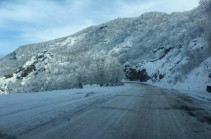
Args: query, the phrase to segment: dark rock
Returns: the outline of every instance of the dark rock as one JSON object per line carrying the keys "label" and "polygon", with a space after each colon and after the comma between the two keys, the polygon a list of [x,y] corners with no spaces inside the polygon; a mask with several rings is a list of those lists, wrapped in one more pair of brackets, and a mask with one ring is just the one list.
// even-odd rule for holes
{"label": "dark rock", "polygon": [[35,70],[36,70],[36,69],[35,65],[29,65],[31,66],[27,67],[27,69],[23,71],[24,72],[20,75],[23,77],[25,77],[30,73]]}
{"label": "dark rock", "polygon": [[24,70],[25,69],[21,67],[16,71],[15,72],[16,74]]}
{"label": "dark rock", "polygon": [[[157,59],[149,61],[151,62],[155,62],[164,58],[166,55],[167,54],[173,49],[173,47],[169,47],[171,48],[164,49],[164,54]],[[158,49],[159,50],[162,48]],[[158,51],[153,51],[156,52]]]}
{"label": "dark rock", "polygon": [[147,74],[146,69],[138,70],[132,68],[128,66],[125,66],[125,71],[124,69],[126,76],[126,78],[130,80],[131,81],[135,81],[140,80],[138,81],[144,82],[150,79],[150,78]]}
{"label": "dark rock", "polygon": [[13,74],[9,74],[4,76],[6,79],[14,77],[13,76]]}
{"label": "dark rock", "polygon": [[159,77],[160,80],[164,78],[165,75],[164,74],[160,74]]}
{"label": "dark rock", "polygon": [[156,73],[154,73],[154,74],[151,78],[152,81],[154,82],[162,80],[165,76],[165,74],[160,74],[159,71]]}
{"label": "dark rock", "polygon": [[107,27],[108,26],[104,26],[100,27],[100,29],[101,30]]}
{"label": "dark rock", "polygon": [[36,69],[35,65],[31,65],[25,69],[24,68],[20,68],[19,72],[20,71],[21,72],[22,70],[21,76],[19,77],[17,77],[17,79],[21,79],[27,76],[28,76],[29,72],[30,74],[31,72],[36,70]]}
{"label": "dark rock", "polygon": [[211,86],[207,86],[207,90],[206,88],[207,92],[211,93]]}
{"label": "dark rock", "polygon": [[153,51],[153,53],[155,53],[160,50],[164,49],[164,47],[160,47],[162,48],[159,48]]}
{"label": "dark rock", "polygon": [[208,77],[211,78],[211,72]]}
{"label": "dark rock", "polygon": [[44,57],[44,55],[41,55],[37,57],[39,59]]}
{"label": "dark rock", "polygon": [[171,47],[164,50],[165,55],[166,54],[170,52],[173,48],[174,47]]}

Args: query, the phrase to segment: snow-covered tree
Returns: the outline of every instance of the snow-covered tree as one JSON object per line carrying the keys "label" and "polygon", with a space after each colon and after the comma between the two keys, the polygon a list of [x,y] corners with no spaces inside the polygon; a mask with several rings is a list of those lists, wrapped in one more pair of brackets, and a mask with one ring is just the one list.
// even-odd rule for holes
{"label": "snow-covered tree", "polygon": [[208,55],[211,56],[211,0],[201,0],[200,2],[202,13],[203,14],[205,13],[207,17],[206,28],[205,26],[206,30],[205,28],[207,35],[207,39],[209,47],[208,51],[207,52]]}
{"label": "snow-covered tree", "polygon": [[116,58],[112,57],[111,56],[108,60],[108,67],[106,67],[110,70],[108,70],[109,72],[107,76],[108,76],[109,83],[110,82],[113,86],[113,84],[117,84],[116,85],[122,81],[120,80],[124,78],[124,74],[122,65],[120,64]]}
{"label": "snow-covered tree", "polygon": [[102,87],[103,85],[106,81],[106,76],[107,64],[106,66],[107,62],[107,58],[106,53],[105,51],[101,51],[97,53],[96,53],[93,58],[94,59],[94,63],[96,70],[95,68],[96,73],[96,75],[95,73],[97,83],[101,85]]}

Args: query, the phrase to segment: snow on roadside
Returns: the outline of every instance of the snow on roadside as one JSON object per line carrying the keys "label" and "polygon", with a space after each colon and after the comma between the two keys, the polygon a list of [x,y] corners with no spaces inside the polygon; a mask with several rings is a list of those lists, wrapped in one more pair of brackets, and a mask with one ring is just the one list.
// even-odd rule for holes
{"label": "snow on roadside", "polygon": [[[9,131],[11,135],[18,133],[21,133],[29,129],[32,129],[40,126],[40,123],[46,123],[54,121],[60,117],[65,117],[79,110],[92,104],[95,104],[107,99],[113,97],[119,93],[123,92],[130,89],[130,85],[127,84],[123,86],[111,87],[103,87],[93,86],[95,87],[90,86],[83,89],[61,90],[44,92],[32,93],[17,93],[5,95],[0,95],[0,131],[4,132]],[[10,130],[17,126],[18,128],[15,130]],[[5,127],[2,130],[1,127]]]}
{"label": "snow on roadside", "polygon": [[[96,85],[90,86],[85,86],[85,88],[83,89],[78,89],[62,90],[58,90],[43,92],[25,93],[16,93],[4,95],[0,95],[0,108],[9,107],[7,106],[15,104],[17,103],[21,105],[23,105],[31,103],[42,103],[40,102],[47,103],[56,100],[56,101],[61,100],[65,100],[69,98],[74,99],[72,100],[83,98],[87,93],[94,92],[93,96],[110,95],[115,95],[119,92],[125,91],[126,90],[130,88],[130,86],[131,85],[127,84],[123,86],[104,87],[101,87]],[[13,106],[17,107],[17,105],[15,105]],[[2,110],[2,108],[0,112],[1,114]]]}
{"label": "snow on roadside", "polygon": [[161,88],[165,89],[174,90],[178,91],[178,92],[189,96],[194,98],[208,102],[211,102],[211,93],[205,92],[207,91],[194,90],[182,89],[178,86],[171,86],[168,84],[156,83],[148,82],[143,83],[146,84]]}
{"label": "snow on roadside", "polygon": [[180,82],[178,82],[175,84],[171,83],[171,84],[166,81],[167,80],[162,80],[159,82],[152,82],[151,80],[147,82],[147,84],[163,88],[168,89],[173,89],[177,90],[182,93],[186,94],[195,98],[202,99],[206,101],[211,101],[211,93],[206,92],[206,86],[209,85],[211,86],[211,78],[208,77],[208,76],[211,72],[211,57],[208,57],[207,59],[203,61],[200,65],[190,72],[186,77],[186,79]]}

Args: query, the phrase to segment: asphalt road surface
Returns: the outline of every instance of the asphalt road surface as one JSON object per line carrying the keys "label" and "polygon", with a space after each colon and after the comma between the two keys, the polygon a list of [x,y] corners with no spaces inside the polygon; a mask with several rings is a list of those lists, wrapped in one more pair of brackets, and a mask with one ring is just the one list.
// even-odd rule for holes
{"label": "asphalt road surface", "polygon": [[92,104],[72,113],[69,115],[67,114],[57,118],[56,120],[42,123],[41,122],[39,127],[33,128],[24,132],[17,133],[14,135],[9,135],[5,133],[0,133],[0,138],[4,138],[13,139],[13,138],[28,139],[34,138],[39,139],[108,139],[211,139],[211,103],[199,100],[183,95],[172,90],[166,90],[151,86],[133,83],[131,88],[124,92],[120,92],[115,96]]}

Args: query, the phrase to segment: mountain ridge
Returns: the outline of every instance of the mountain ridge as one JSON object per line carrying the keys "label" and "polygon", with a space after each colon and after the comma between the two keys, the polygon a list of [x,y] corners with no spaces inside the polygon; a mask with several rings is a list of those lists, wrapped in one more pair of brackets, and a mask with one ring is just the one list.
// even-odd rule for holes
{"label": "mountain ridge", "polygon": [[[166,84],[172,86],[177,86],[177,84],[182,83],[187,84],[188,77],[193,71],[199,67],[204,67],[204,64],[208,66],[206,69],[203,69],[207,76],[200,75],[198,82],[203,81],[201,88],[192,86],[193,90],[198,90],[203,91],[206,85],[210,85],[210,79],[208,76],[210,69],[209,63],[210,53],[206,54],[209,47],[206,40],[206,29],[204,28],[207,18],[207,17],[199,14],[201,9],[201,6],[191,11],[169,14],[158,12],[154,12],[146,13],[138,17],[128,18],[119,18],[96,26],[92,26],[69,36],[45,42],[33,44],[25,45],[17,49],[17,50],[1,59],[0,60],[0,86],[2,93],[25,92],[39,91],[46,86],[44,91],[57,89],[61,89],[79,87],[74,82],[76,74],[78,75],[82,71],[75,71],[75,69],[85,70],[83,75],[89,75],[86,78],[91,78],[91,72],[93,67],[89,66],[93,64],[94,55],[101,53],[109,59],[117,59],[124,68],[126,72],[126,78],[133,80],[142,80],[142,77],[150,77],[143,81]],[[4,78],[8,75],[13,74],[28,61],[45,51],[55,56],[47,62],[52,70],[39,72],[40,76],[46,77],[38,81],[42,83],[40,84],[33,83],[38,89],[33,91],[32,80],[39,80],[35,75],[26,76],[28,82],[23,84],[21,78],[14,81]],[[64,87],[53,87],[50,83],[52,80],[56,84],[68,84]],[[87,84],[97,83],[94,78],[91,82],[87,82],[86,80],[82,83]],[[55,79],[60,76],[66,83]],[[134,74],[133,78],[127,77]],[[195,81],[189,83],[197,84]],[[87,65],[87,67],[83,67],[82,65]]]}

